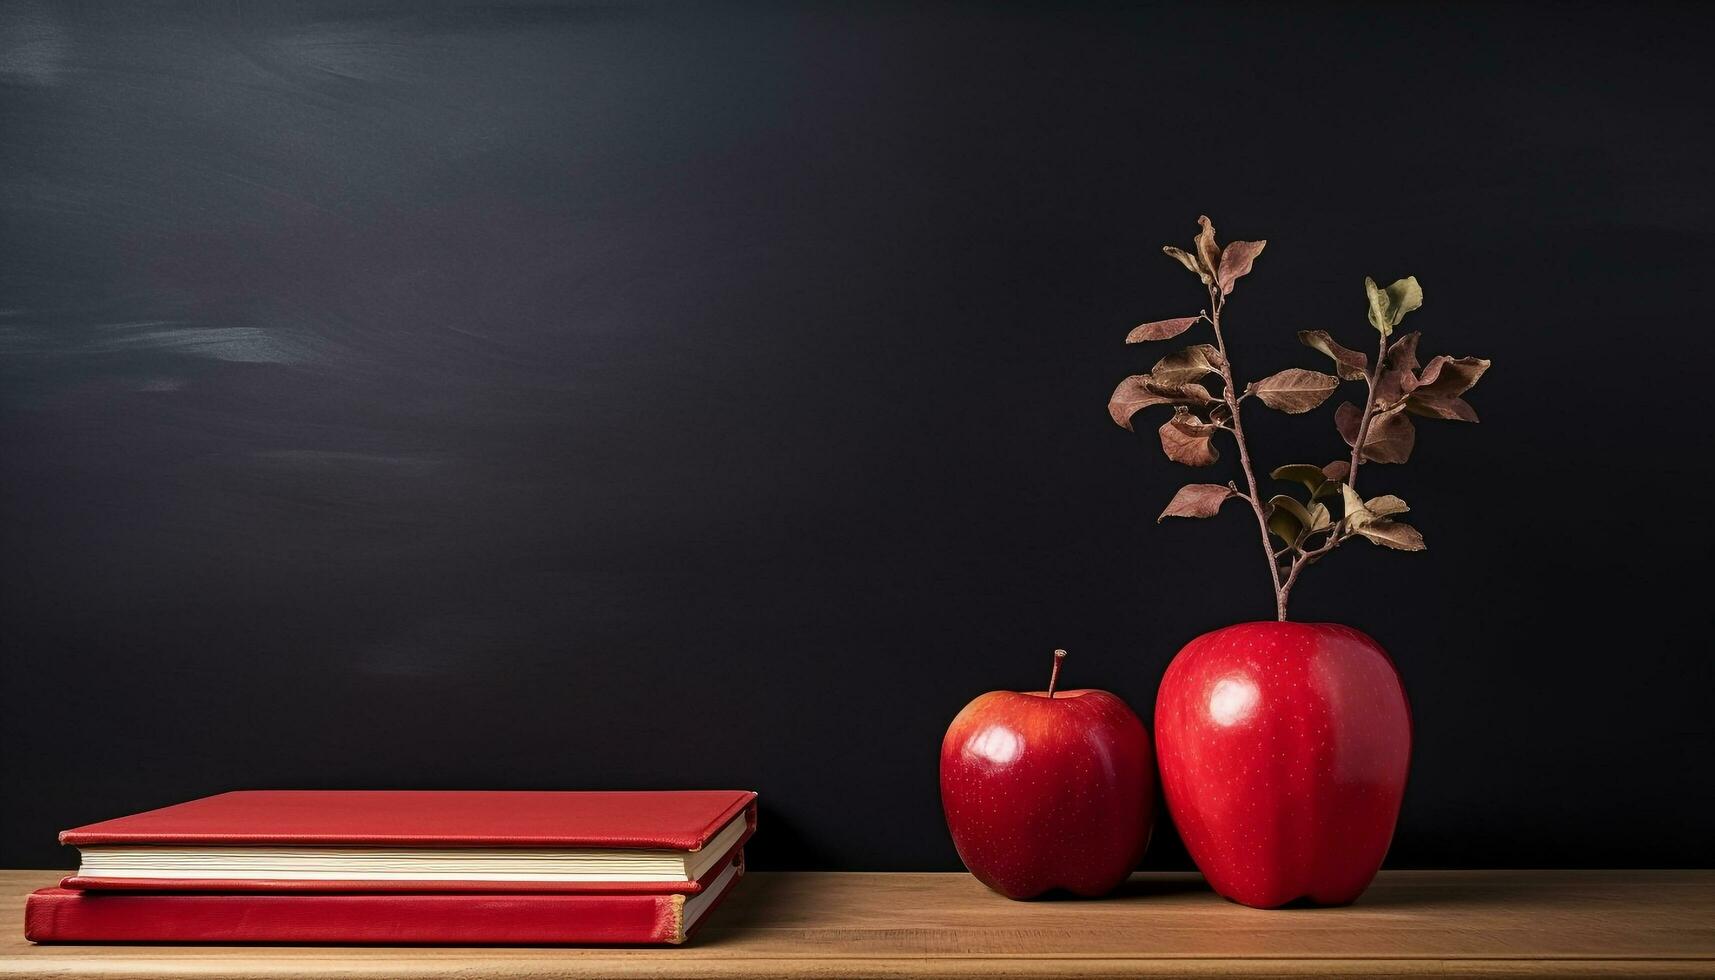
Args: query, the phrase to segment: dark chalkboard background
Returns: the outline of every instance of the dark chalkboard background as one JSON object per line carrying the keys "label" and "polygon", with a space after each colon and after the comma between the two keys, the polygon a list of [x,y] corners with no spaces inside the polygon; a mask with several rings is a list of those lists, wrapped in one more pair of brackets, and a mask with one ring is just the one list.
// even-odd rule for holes
{"label": "dark chalkboard background", "polygon": [[[1187,475],[1105,416],[1112,385],[1159,354],[1120,344],[1134,323],[1195,311],[1200,287],[1157,249],[1189,238],[1206,210],[1227,236],[1271,241],[1229,310],[1242,375],[1322,364],[1292,334],[1317,327],[1367,347],[1361,278],[1420,277],[1427,352],[1492,356],[1497,366],[1472,396],[1484,423],[1424,425],[1414,462],[1368,479],[1413,501],[1427,556],[1350,547],[1305,578],[1294,612],[1366,628],[1395,653],[1415,704],[1419,747],[1393,865],[1709,865],[1715,723],[1710,706],[1709,304],[1715,246],[1709,16],[1690,6],[1221,5],[1150,7],[436,4],[383,3],[0,6],[0,568],[3,572],[0,865],[63,865],[58,828],[234,787],[752,787],[767,801],[757,867],[955,868],[939,812],[934,759],[944,725],[977,692],[1042,684],[1052,646],[1070,647],[1069,684],[1114,688],[1145,713],[1173,651],[1198,632],[1272,611],[1247,516],[1156,526],[1152,518]],[[1304,419],[1251,413],[1265,464],[1337,454],[1330,404]],[[1184,862],[1166,834],[1149,863]]]}

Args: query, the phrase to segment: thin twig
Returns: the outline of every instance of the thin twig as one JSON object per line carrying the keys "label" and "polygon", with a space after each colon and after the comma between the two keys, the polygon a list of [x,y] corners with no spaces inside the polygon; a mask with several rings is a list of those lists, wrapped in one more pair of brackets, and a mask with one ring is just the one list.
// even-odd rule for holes
{"label": "thin twig", "polygon": [[1379,343],[1378,353],[1374,367],[1366,378],[1368,392],[1364,410],[1350,460],[1346,484],[1355,491],[1356,479],[1362,458],[1362,451],[1378,405],[1378,389],[1387,351],[1387,334],[1382,334]]}
{"label": "thin twig", "polygon": [[1267,516],[1260,501],[1258,488],[1240,418],[1240,405],[1219,319],[1225,302],[1217,287],[1210,286],[1211,313],[1206,316],[1212,326],[1221,360],[1219,370],[1223,383],[1223,397],[1231,413],[1230,425],[1238,450],[1241,465],[1249,492],[1247,498],[1256,517],[1276,599],[1277,620],[1285,621],[1285,594],[1282,590],[1281,574],[1270,543]]}
{"label": "thin twig", "polygon": [[[1362,451],[1379,405],[1378,392],[1388,346],[1388,337],[1384,333],[1379,340],[1377,357],[1372,369],[1365,377],[1368,390],[1345,481],[1345,485],[1355,490],[1356,478],[1363,456]],[[1283,620],[1290,593],[1303,568],[1313,563],[1337,547],[1347,535],[1343,533],[1344,516],[1339,524],[1330,531],[1328,539],[1318,548],[1308,551],[1301,550],[1294,556],[1285,579],[1277,588],[1277,604]]]}

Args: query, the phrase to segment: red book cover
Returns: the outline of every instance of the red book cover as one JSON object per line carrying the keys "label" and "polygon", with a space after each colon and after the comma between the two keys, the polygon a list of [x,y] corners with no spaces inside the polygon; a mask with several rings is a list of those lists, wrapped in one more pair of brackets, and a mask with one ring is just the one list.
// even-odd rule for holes
{"label": "red book cover", "polygon": [[[723,844],[721,857],[739,851],[756,828],[755,792],[742,791],[236,791],[75,828],[60,833],[60,843],[86,847],[115,846],[496,848],[616,848],[698,852],[742,813],[745,829],[736,842]],[[539,881],[318,879],[114,877],[78,873],[61,881],[67,889],[225,891],[415,891],[697,894],[712,875],[689,881]]]}
{"label": "red book cover", "polygon": [[77,846],[110,844],[307,845],[348,846],[379,845],[440,845],[631,848],[696,850],[756,798],[748,791],[329,791],[259,790],[231,792],[62,831],[60,843]]}
{"label": "red book cover", "polygon": [[686,941],[730,891],[744,870],[742,853],[721,870],[702,894],[580,894],[316,893],[87,892],[60,888],[41,889],[28,896],[25,912],[25,935],[31,942],[98,942],[518,945],[678,944]]}

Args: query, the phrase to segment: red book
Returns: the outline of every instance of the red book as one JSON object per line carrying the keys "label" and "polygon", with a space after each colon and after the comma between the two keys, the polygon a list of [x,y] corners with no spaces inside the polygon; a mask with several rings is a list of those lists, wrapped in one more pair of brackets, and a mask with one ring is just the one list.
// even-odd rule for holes
{"label": "red book", "polygon": [[710,873],[741,848],[754,829],[756,794],[746,791],[513,792],[443,791],[243,791],[223,794],[64,831],[59,840],[80,847],[83,865],[61,885],[77,889],[237,891],[432,891],[698,894]]}
{"label": "red book", "polygon": [[519,945],[679,944],[687,939],[731,890],[744,871],[742,853],[718,871],[698,894],[610,894],[512,893],[494,894],[309,892],[213,894],[190,892],[95,892],[50,887],[27,896],[24,933],[31,942],[99,942]]}

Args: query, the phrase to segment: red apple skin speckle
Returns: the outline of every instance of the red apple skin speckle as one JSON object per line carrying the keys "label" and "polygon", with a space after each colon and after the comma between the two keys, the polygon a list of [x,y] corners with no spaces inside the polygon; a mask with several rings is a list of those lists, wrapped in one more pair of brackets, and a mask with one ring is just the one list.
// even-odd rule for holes
{"label": "red apple skin speckle", "polygon": [[1260,622],[1235,625],[1203,635],[1184,647],[1168,668],[1158,693],[1154,722],[1166,805],[1194,861],[1218,894],[1251,907],[1272,908],[1296,902],[1336,906],[1354,901],[1374,878],[1391,842],[1406,785],[1412,738],[1410,711],[1396,667],[1383,649],[1367,635],[1342,625]]}
{"label": "red apple skin speckle", "polygon": [[1067,690],[1048,698],[1045,692],[989,692],[972,701],[952,722],[941,746],[940,781],[947,822],[960,858],[975,877],[1007,898],[1028,899],[1059,888],[1089,898],[1109,893],[1127,878],[1144,854],[1153,825],[1154,758],[1147,728],[1122,699],[1104,690]]}

